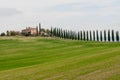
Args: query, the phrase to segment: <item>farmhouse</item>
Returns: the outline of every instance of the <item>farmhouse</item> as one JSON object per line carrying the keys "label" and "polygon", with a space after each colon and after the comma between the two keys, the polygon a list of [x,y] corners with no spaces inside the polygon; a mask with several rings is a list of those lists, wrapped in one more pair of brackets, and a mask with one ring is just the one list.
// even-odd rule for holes
{"label": "farmhouse", "polygon": [[22,30],[22,34],[26,36],[31,36],[29,35],[34,36],[37,34],[37,29],[36,28],[26,27],[27,28]]}

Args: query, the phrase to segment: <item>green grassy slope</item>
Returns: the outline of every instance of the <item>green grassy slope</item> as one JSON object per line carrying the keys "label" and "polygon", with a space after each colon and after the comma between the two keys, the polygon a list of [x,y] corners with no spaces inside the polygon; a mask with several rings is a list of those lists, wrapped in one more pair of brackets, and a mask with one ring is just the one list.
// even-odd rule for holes
{"label": "green grassy slope", "polygon": [[66,40],[55,39],[45,38],[23,37],[0,37],[0,80],[119,80],[120,78],[120,43],[111,43],[93,42],[76,41]]}

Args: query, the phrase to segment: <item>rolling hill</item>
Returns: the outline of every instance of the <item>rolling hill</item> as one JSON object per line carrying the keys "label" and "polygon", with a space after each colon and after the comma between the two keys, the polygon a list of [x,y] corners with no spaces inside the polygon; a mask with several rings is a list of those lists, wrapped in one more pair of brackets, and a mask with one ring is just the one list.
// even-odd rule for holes
{"label": "rolling hill", "polygon": [[30,37],[0,37],[0,80],[119,80],[120,78],[120,43],[116,42],[115,43],[111,42],[100,42],[82,41],[66,40],[55,38],[50,38]]}

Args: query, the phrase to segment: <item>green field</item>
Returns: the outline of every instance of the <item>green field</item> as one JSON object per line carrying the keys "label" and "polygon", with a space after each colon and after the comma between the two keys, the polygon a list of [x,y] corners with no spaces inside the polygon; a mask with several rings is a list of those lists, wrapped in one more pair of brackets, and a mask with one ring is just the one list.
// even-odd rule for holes
{"label": "green field", "polygon": [[0,80],[120,80],[120,43],[115,42],[117,43],[97,42],[75,41],[69,40],[65,40],[53,38],[25,37],[0,37]]}

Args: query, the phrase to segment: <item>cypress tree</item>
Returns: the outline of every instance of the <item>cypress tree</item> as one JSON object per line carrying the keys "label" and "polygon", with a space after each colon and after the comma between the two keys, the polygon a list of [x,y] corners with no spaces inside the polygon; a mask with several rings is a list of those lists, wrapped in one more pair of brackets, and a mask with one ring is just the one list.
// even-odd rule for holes
{"label": "cypress tree", "polygon": [[60,38],[63,38],[62,27],[60,30]]}
{"label": "cypress tree", "polygon": [[74,41],[75,38],[75,34],[73,30],[72,32],[72,38]]}
{"label": "cypress tree", "polygon": [[86,32],[87,36],[87,42],[89,39],[89,35],[88,31]]}
{"label": "cypress tree", "polygon": [[59,35],[59,28],[57,28],[57,37],[61,37]]}
{"label": "cypress tree", "polygon": [[73,30],[73,40],[77,39],[76,38],[75,32]]}
{"label": "cypress tree", "polygon": [[64,40],[64,30],[62,30],[62,37]]}
{"label": "cypress tree", "polygon": [[72,39],[72,31],[70,31],[70,39]]}
{"label": "cypress tree", "polygon": [[93,39],[95,42],[95,31],[93,31]]}
{"label": "cypress tree", "polygon": [[66,39],[66,31],[64,29],[64,39]]}
{"label": "cypress tree", "polygon": [[77,39],[77,34],[78,33],[74,32],[75,38],[76,41]]}
{"label": "cypress tree", "polygon": [[77,37],[79,41],[80,39],[80,33],[78,31],[78,37]]}
{"label": "cypress tree", "polygon": [[106,32],[106,30],[104,30],[104,41],[107,41]]}
{"label": "cypress tree", "polygon": [[70,31],[68,29],[68,39],[70,39]]}
{"label": "cypress tree", "polygon": [[92,32],[90,30],[90,41],[92,41]]}
{"label": "cypress tree", "polygon": [[56,37],[58,37],[58,28],[56,28]]}
{"label": "cypress tree", "polygon": [[57,37],[59,37],[59,29],[57,27],[56,31],[57,29]]}
{"label": "cypress tree", "polygon": [[70,31],[68,29],[68,39],[70,39]]}
{"label": "cypress tree", "polygon": [[100,31],[100,40],[103,41],[102,31]]}
{"label": "cypress tree", "polygon": [[56,38],[56,31],[57,33],[56,29],[57,28],[54,28],[53,33]]}
{"label": "cypress tree", "polygon": [[53,28],[51,26],[51,32],[50,30],[51,36],[52,38],[53,34]]}
{"label": "cypress tree", "polygon": [[39,35],[38,26],[36,26],[36,36],[38,36]]}
{"label": "cypress tree", "polygon": [[58,35],[60,39],[60,27],[58,30]]}
{"label": "cypress tree", "polygon": [[119,32],[117,30],[116,35],[116,41],[119,42]]}
{"label": "cypress tree", "polygon": [[109,43],[111,39],[110,36],[110,30],[108,30],[108,39]]}
{"label": "cypress tree", "polygon": [[74,39],[74,35],[73,31],[71,31],[71,35],[72,41]]}
{"label": "cypress tree", "polygon": [[58,29],[54,28],[54,34],[55,38],[57,35],[57,31],[56,30]]}
{"label": "cypress tree", "polygon": [[96,34],[97,41],[99,41],[99,36],[98,31],[97,29]]}
{"label": "cypress tree", "polygon": [[86,40],[86,35],[84,30],[83,33],[83,40]]}
{"label": "cypress tree", "polygon": [[65,35],[66,33],[66,39],[68,39],[68,33],[66,29],[65,33],[66,31]]}
{"label": "cypress tree", "polygon": [[82,37],[80,37],[82,41],[83,37],[82,31],[80,31],[80,35]]}
{"label": "cypress tree", "polygon": [[66,29],[65,32],[66,38],[65,36],[66,40],[68,38],[67,31]]}
{"label": "cypress tree", "polygon": [[55,36],[55,28],[53,28],[53,36]]}
{"label": "cypress tree", "polygon": [[39,33],[37,34],[41,35],[41,23],[39,23]]}
{"label": "cypress tree", "polygon": [[7,32],[7,36],[10,36],[10,31],[7,30],[6,34]]}
{"label": "cypress tree", "polygon": [[112,30],[112,40],[114,43],[114,30]]}
{"label": "cypress tree", "polygon": [[61,38],[63,38],[64,34],[62,28],[61,29]]}

